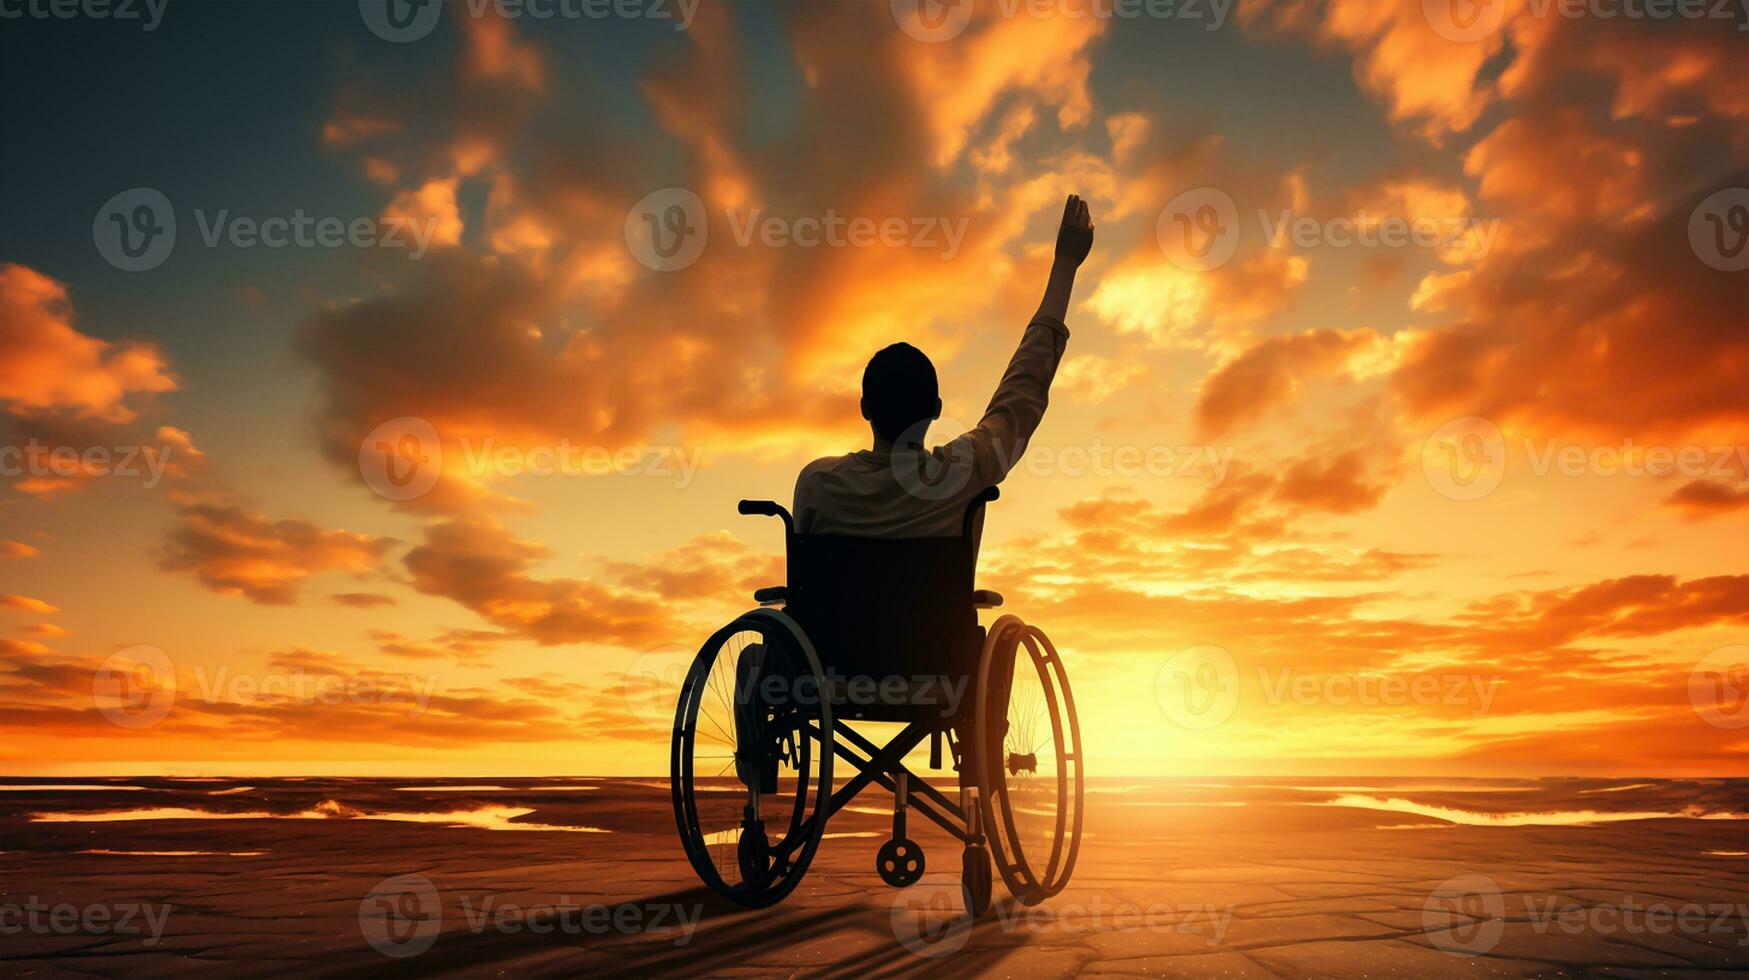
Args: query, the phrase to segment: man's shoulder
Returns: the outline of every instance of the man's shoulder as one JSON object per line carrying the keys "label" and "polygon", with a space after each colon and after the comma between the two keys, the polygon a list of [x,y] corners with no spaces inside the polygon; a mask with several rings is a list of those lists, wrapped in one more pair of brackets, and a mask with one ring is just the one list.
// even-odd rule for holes
{"label": "man's shoulder", "polygon": [[841,455],[822,457],[814,460],[803,467],[798,476],[798,480],[848,469],[871,469],[871,464],[863,458],[863,454],[852,453]]}

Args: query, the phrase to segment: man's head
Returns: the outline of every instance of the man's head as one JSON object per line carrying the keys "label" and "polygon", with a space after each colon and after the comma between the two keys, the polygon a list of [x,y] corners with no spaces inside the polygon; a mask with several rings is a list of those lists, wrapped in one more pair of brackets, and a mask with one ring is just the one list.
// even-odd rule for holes
{"label": "man's head", "polygon": [[[901,342],[889,346],[876,353],[869,361],[863,376],[861,407],[863,417],[870,422],[877,436],[894,443],[913,425],[940,417],[941,407],[936,372],[930,360],[917,348]],[[911,435],[920,439],[919,431]]]}

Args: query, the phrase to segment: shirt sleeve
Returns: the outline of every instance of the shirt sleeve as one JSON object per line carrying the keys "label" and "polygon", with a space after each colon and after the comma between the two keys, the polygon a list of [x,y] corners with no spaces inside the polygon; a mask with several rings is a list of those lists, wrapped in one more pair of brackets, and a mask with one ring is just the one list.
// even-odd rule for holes
{"label": "shirt sleeve", "polygon": [[1069,330],[1060,320],[1039,315],[1030,322],[978,426],[936,450],[958,465],[970,465],[972,471],[968,489],[974,493],[1000,482],[1018,462],[1048,406],[1048,392],[1065,349]]}

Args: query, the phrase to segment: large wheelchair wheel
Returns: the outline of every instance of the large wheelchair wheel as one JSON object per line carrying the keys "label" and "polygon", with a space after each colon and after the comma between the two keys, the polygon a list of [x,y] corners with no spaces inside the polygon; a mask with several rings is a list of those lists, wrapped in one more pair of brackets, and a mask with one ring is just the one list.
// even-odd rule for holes
{"label": "large wheelchair wheel", "polygon": [[1084,795],[1081,739],[1073,699],[1060,656],[1043,632],[1010,615],[1001,617],[989,630],[980,665],[977,708],[974,720],[978,734],[977,762],[982,794],[983,822],[997,869],[1012,894],[1025,905],[1035,905],[1060,892],[1072,874],[1079,850]]}
{"label": "large wheelchair wheel", "polygon": [[802,879],[822,836],[824,810],[832,788],[832,717],[823,673],[810,641],[786,614],[761,608],[747,613],[717,632],[701,647],[682,687],[677,706],[671,750],[671,790],[677,826],[689,860],[703,883],[740,904],[757,908],[780,902]]}

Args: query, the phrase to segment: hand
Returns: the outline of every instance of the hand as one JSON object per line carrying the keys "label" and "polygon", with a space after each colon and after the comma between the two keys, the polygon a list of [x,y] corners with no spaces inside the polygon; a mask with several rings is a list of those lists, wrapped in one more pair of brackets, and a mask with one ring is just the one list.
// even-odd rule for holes
{"label": "hand", "polygon": [[1093,244],[1094,230],[1086,203],[1076,195],[1070,195],[1067,200],[1055,247],[1055,254],[1059,261],[1068,263],[1071,268],[1077,267],[1085,260]]}

